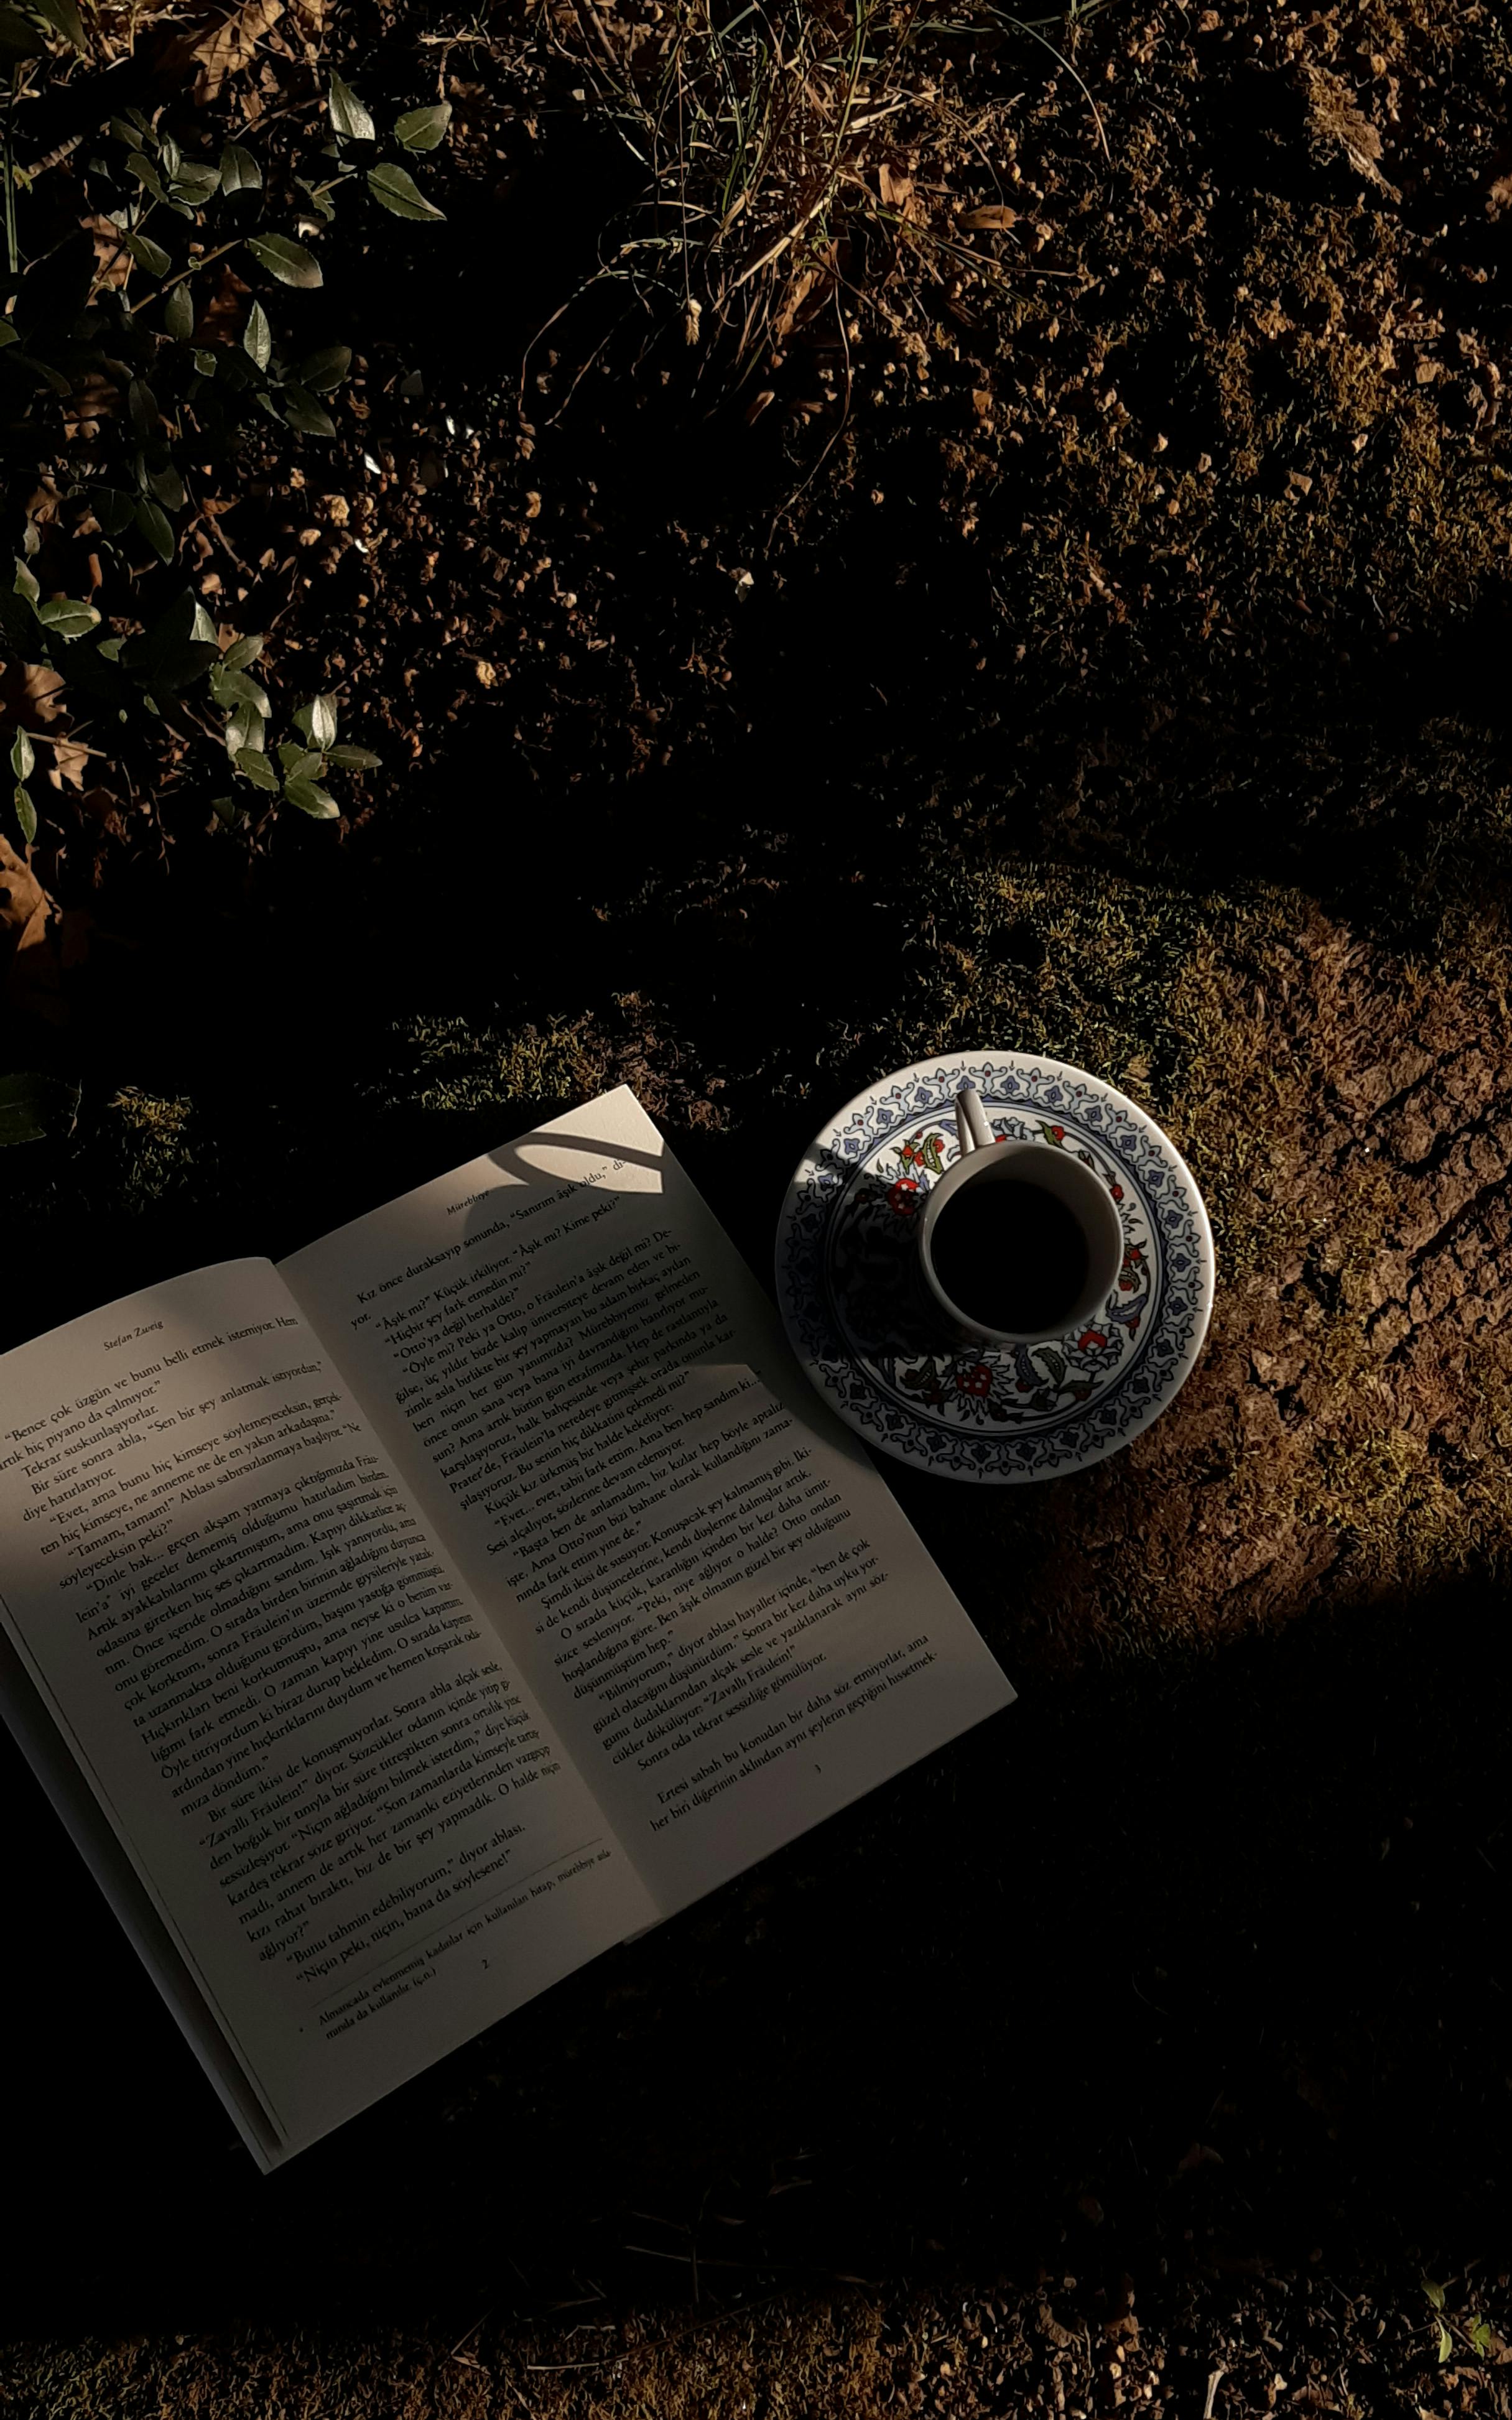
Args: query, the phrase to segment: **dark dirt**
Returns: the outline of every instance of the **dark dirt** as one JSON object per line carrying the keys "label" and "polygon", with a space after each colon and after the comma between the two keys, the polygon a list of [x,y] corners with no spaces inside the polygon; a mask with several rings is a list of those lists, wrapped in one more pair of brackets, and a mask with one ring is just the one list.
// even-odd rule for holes
{"label": "dark dirt", "polygon": [[[881,1070],[970,1042],[1055,1052],[1122,1085],[1173,1133],[1210,1202],[1223,1277],[1210,1345],[1175,1409],[1121,1457],[990,1501],[896,1473],[903,1503],[1023,1693],[1017,1709],[665,1930],[600,1962],[267,2184],[254,2179],[133,1960],[14,1761],[15,2197],[28,2223],[8,2275],[14,2408],[50,2413],[817,2414],[1258,2411],[1442,2415],[1512,2409],[1506,1979],[1509,1387],[1509,427],[1507,25],[1490,8],[1110,7],[1054,37],[1082,84],[1030,41],[960,44],[941,107],[896,113],[874,158],[945,210],[1013,197],[1014,227],[972,240],[995,271],[866,270],[865,242],[738,394],[680,336],[583,303],[520,360],[636,196],[633,167],[580,91],[584,19],[497,9],[439,62],[458,116],[434,184],[451,223],[348,264],[361,421],[236,500],[220,523],[251,580],[209,537],[200,568],[288,683],[329,681],[386,763],[348,827],[210,833],[190,761],[147,811],[61,791],[39,870],[88,947],[56,975],[68,1025],[11,1019],[11,1054],[47,1050],[85,1078],[75,1137],[5,1155],[13,1255],[5,1342],[164,1272],[242,1250],[280,1252],[573,1097],[631,1080],[760,1273],[788,1170],[830,1107]],[[399,104],[438,73],[413,18],[354,6],[325,21],[329,55]]]}

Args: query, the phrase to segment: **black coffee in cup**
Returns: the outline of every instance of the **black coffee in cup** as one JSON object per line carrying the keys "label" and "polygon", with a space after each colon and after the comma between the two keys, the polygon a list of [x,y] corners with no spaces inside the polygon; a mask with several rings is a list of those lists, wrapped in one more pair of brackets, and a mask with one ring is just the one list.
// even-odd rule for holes
{"label": "black coffee in cup", "polygon": [[929,1242],[936,1282],[962,1314],[990,1329],[1033,1335],[1069,1319],[1088,1280],[1088,1248],[1082,1227],[1067,1205],[1038,1184],[1005,1176],[974,1180],[943,1205]]}

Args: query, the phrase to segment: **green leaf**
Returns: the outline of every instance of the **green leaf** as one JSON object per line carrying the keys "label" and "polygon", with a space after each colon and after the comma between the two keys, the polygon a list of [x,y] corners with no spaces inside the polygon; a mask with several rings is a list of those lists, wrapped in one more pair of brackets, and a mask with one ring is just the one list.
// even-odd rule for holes
{"label": "green leaf", "polygon": [[74,49],[82,53],[86,48],[84,29],[74,0],[29,0],[33,12],[43,16]]}
{"label": "green leaf", "polygon": [[328,104],[332,126],[338,138],[351,141],[372,141],[376,139],[376,124],[366,106],[334,70],[331,77]]}
{"label": "green leaf", "polygon": [[151,692],[155,701],[188,689],[219,656],[215,642],[195,637],[199,609],[194,594],[185,587],[144,632],[131,639],[122,651],[123,665]]}
{"label": "green leaf", "polygon": [[124,491],[109,489],[96,489],[90,491],[90,504],[96,519],[105,535],[113,536],[120,535],[132,520],[133,499]]}
{"label": "green leaf", "polygon": [[1467,2334],[1472,2346],[1478,2357],[1485,2359],[1492,2349],[1493,2332],[1489,2324],[1483,2317],[1476,2316],[1472,2319],[1467,2329]]}
{"label": "green leaf", "polygon": [[1424,2291],[1431,2305],[1437,2311],[1442,2311],[1444,2305],[1445,2290],[1442,2285],[1425,2278],[1423,2282]]}
{"label": "green leaf", "polygon": [[296,726],[315,747],[328,752],[335,739],[337,728],[337,706],[334,694],[324,693],[303,705],[295,712],[293,718]]}
{"label": "green leaf", "polygon": [[0,61],[17,63],[39,55],[45,46],[35,25],[14,8],[0,6]]}
{"label": "green leaf", "polygon": [[141,151],[129,152],[125,164],[127,173],[131,176],[157,199],[166,202],[167,194],[155,168]]}
{"label": "green leaf", "polygon": [[161,561],[166,565],[174,559],[176,545],[173,530],[164,513],[156,502],[148,498],[140,498],[133,506],[133,515],[137,528],[147,539]]}
{"label": "green leaf", "polygon": [[48,363],[36,357],[18,347],[14,355],[15,365],[28,369],[58,395],[67,397],[72,393],[70,380]]}
{"label": "green leaf", "polygon": [[220,164],[221,190],[226,196],[244,191],[256,191],[262,189],[263,178],[259,163],[251,152],[236,143],[227,143],[223,150]]}
{"label": "green leaf", "polygon": [[170,174],[170,189],[175,198],[200,208],[214,194],[220,185],[220,169],[210,163],[183,161]]}
{"label": "green leaf", "polygon": [[234,753],[231,760],[236,772],[261,791],[275,792],[279,785],[277,774],[270,759],[260,749],[248,747]]}
{"label": "green leaf", "polygon": [[248,705],[238,705],[228,717],[225,735],[227,753],[233,760],[243,749],[260,752],[265,749],[266,726],[263,717]]}
{"label": "green leaf", "polygon": [[36,609],[40,599],[39,583],[25,563],[16,557],[16,577],[14,582],[14,593]]}
{"label": "green leaf", "polygon": [[[309,207],[327,224],[333,223],[335,215],[334,200],[323,185],[312,178],[295,178],[295,185],[305,194]],[[339,150],[332,146],[325,156],[340,158]]]}
{"label": "green leaf", "polygon": [[439,221],[444,218],[444,213],[425,198],[407,171],[395,163],[383,162],[377,164],[367,172],[367,183],[376,199],[396,215],[411,220]]}
{"label": "green leaf", "polygon": [[217,370],[217,355],[213,350],[203,348],[196,348],[194,351],[194,359],[196,370],[202,378],[214,378]]}
{"label": "green leaf", "polygon": [[267,692],[244,671],[227,667],[223,660],[210,671],[210,685],[216,703],[226,709],[238,705],[248,705],[265,719],[271,710]]}
{"label": "green leaf", "polygon": [[316,819],[330,819],[339,816],[340,809],[335,799],[320,784],[305,779],[291,779],[285,783],[284,795],[288,801]]}
{"label": "green leaf", "polygon": [[239,638],[227,648],[222,659],[223,665],[229,671],[242,671],[260,657],[265,642],[261,633]]}
{"label": "green leaf", "polygon": [[20,342],[19,334],[10,320],[6,318],[0,318],[0,349]]}
{"label": "green leaf", "polygon": [[179,342],[187,341],[193,334],[195,315],[190,284],[186,281],[175,286],[168,293],[164,305],[164,329],[169,337]]}
{"label": "green leaf", "polygon": [[18,783],[13,793],[13,804],[23,843],[29,847],[36,842],[38,820],[34,804],[26,788]]}
{"label": "green leaf", "polygon": [[60,639],[69,640],[82,636],[100,623],[101,616],[96,608],[84,601],[65,598],[42,603],[36,608],[39,622]]}
{"label": "green leaf", "polygon": [[452,112],[450,103],[443,101],[416,108],[403,115],[396,121],[393,131],[395,136],[403,147],[413,151],[423,152],[434,150],[445,138]]}
{"label": "green leaf", "polygon": [[171,259],[169,254],[150,239],[140,233],[132,232],[123,237],[124,247],[132,258],[153,276],[161,278],[167,274],[171,267]]}
{"label": "green leaf", "polygon": [[327,411],[304,387],[291,382],[283,389],[284,417],[292,427],[304,433],[333,440],[336,434],[335,425]]}
{"label": "green leaf", "polygon": [[80,1085],[70,1080],[38,1073],[17,1073],[0,1078],[0,1144],[16,1144],[41,1140],[53,1135],[65,1137],[72,1131],[80,1099]]}
{"label": "green leaf", "polygon": [[111,137],[131,151],[140,147],[143,137],[137,128],[121,117],[113,116],[108,122],[108,131]]}
{"label": "green leaf", "polygon": [[262,305],[254,300],[242,341],[243,349],[260,370],[266,371],[272,356],[272,337],[271,327]]}
{"label": "green leaf", "polygon": [[216,628],[210,615],[198,599],[195,598],[189,634],[191,643],[219,646]]}
{"label": "green leaf", "polygon": [[66,239],[30,263],[17,289],[11,316],[23,343],[38,341],[48,348],[67,342],[87,302],[99,268],[92,237],[82,233]]}
{"label": "green leaf", "polygon": [[162,415],[153,391],[143,380],[133,378],[130,380],[127,393],[128,413],[132,426],[139,435],[150,435],[161,424]]}
{"label": "green leaf", "polygon": [[261,266],[279,282],[296,287],[318,287],[323,283],[320,264],[304,247],[287,236],[276,234],[246,238],[247,248]]}
{"label": "green leaf", "polygon": [[1438,2344],[1437,2350],[1437,2359],[1441,2366],[1446,2363],[1451,2357],[1453,2350],[1453,2341],[1449,2332],[1442,2319],[1437,2322]]}
{"label": "green leaf", "polygon": [[19,731],[10,752],[10,763],[12,771],[18,783],[23,783],[31,775],[35,761],[35,753],[31,739],[24,731]]}
{"label": "green leaf", "polygon": [[345,769],[355,770],[377,769],[382,764],[382,758],[371,751],[355,745],[343,744],[331,747],[327,752],[331,763]]}
{"label": "green leaf", "polygon": [[299,779],[317,774],[323,769],[325,759],[320,752],[303,749],[297,742],[286,741],[279,744],[277,754],[286,778]]}
{"label": "green leaf", "polygon": [[15,594],[0,590],[0,641],[8,641],[10,648],[24,660],[35,657],[37,630],[33,609],[29,603]]}
{"label": "green leaf", "polygon": [[151,492],[169,513],[184,509],[186,495],[181,477],[177,468],[170,459],[167,463],[147,472],[147,481]]}
{"label": "green leaf", "polygon": [[351,348],[339,345],[317,351],[301,363],[295,374],[298,382],[308,390],[328,391],[339,385],[348,376],[352,357]]}

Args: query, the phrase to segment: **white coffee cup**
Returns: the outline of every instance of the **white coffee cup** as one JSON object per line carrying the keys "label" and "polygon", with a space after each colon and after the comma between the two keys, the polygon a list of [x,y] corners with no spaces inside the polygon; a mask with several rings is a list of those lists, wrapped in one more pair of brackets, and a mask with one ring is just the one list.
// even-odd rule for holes
{"label": "white coffee cup", "polygon": [[[990,1345],[1034,1344],[1057,1341],[1095,1318],[1116,1285],[1123,1263],[1124,1236],[1118,1210],[1104,1181],[1070,1149],[1054,1144],[993,1137],[975,1085],[966,1084],[955,1101],[960,1156],[930,1190],[917,1228],[922,1272],[931,1296],[963,1336]],[[1086,1276],[1069,1308],[1057,1312],[1051,1326],[1010,1331],[988,1326],[966,1306],[952,1300],[936,1274],[933,1245],[941,1216],[966,1187],[988,1188],[1005,1182],[1035,1185],[1068,1211],[1082,1235],[1086,1250]]]}

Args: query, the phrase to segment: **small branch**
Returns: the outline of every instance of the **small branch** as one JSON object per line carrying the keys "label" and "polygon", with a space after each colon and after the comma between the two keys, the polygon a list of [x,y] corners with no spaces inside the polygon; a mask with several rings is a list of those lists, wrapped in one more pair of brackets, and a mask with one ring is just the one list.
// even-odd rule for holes
{"label": "small branch", "polygon": [[133,316],[153,301],[196,273],[207,265],[235,249],[243,239],[240,236],[194,259],[182,270],[163,283],[155,291],[143,297],[130,307],[130,316]]}
{"label": "small branch", "polygon": [[46,745],[55,749],[68,748],[89,756],[109,757],[112,752],[90,747],[68,735],[49,735],[17,724],[16,730],[34,743]]}

